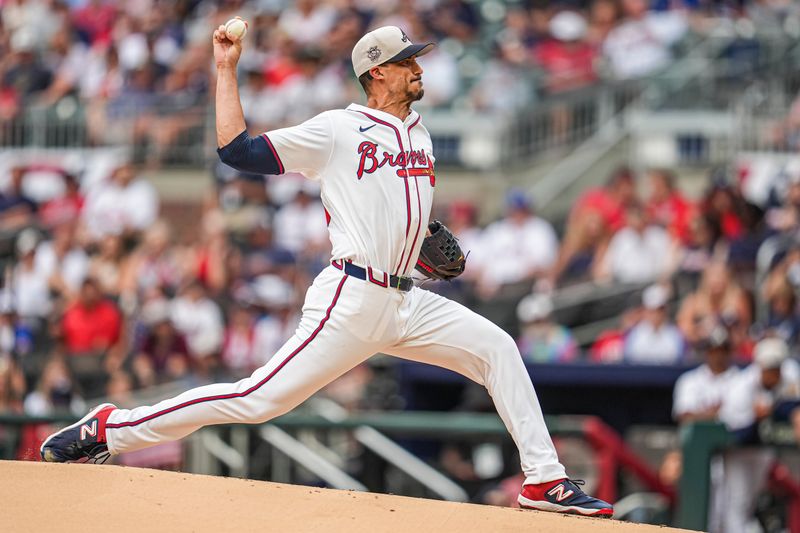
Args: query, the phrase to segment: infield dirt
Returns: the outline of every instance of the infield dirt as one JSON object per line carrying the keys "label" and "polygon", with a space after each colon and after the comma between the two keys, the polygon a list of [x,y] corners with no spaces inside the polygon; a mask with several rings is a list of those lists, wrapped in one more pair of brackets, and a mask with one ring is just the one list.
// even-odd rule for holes
{"label": "infield dirt", "polygon": [[220,533],[230,531],[242,532],[331,533],[445,533],[482,533],[531,531],[553,533],[590,531],[595,532],[648,533],[678,531],[666,528],[479,505],[446,502],[377,494],[335,490],[126,467],[70,464],[63,465],[28,462],[0,461],[0,532],[113,532],[188,531]]}

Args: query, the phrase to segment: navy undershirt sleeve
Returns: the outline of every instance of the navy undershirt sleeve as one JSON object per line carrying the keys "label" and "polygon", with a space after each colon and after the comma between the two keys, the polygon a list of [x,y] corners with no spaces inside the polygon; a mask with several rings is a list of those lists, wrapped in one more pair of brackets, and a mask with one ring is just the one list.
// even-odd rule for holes
{"label": "navy undershirt sleeve", "polygon": [[277,175],[283,172],[282,166],[275,153],[269,147],[266,139],[262,136],[251,138],[245,130],[228,144],[218,149],[217,151],[221,161],[237,170],[257,174]]}

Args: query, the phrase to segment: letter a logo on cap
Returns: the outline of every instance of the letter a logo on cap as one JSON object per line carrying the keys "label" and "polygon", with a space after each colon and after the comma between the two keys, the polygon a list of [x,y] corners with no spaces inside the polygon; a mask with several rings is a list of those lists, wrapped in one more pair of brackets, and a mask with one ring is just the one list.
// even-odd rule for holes
{"label": "letter a logo on cap", "polygon": [[400,29],[402,36],[401,41],[404,42],[408,42],[409,40],[409,39],[405,32],[401,29]]}

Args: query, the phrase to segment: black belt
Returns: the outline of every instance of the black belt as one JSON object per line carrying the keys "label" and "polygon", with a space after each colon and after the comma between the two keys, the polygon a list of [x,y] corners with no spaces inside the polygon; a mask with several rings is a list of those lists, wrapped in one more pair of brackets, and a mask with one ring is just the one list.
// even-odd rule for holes
{"label": "black belt", "polygon": [[397,289],[403,292],[408,292],[414,287],[413,280],[411,277],[389,275],[384,272],[380,272],[380,276],[376,276],[376,271],[370,267],[366,268],[356,265],[348,261],[334,261],[330,262],[334,267],[344,271],[348,275],[384,287],[389,287]]}

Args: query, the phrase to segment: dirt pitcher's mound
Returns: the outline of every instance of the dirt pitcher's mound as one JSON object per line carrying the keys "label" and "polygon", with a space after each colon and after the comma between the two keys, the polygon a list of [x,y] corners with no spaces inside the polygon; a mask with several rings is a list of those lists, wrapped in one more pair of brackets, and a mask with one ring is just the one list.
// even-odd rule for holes
{"label": "dirt pitcher's mound", "polygon": [[365,493],[321,489],[264,482],[112,466],[51,464],[0,461],[0,532],[52,531],[89,533],[94,531],[108,533],[153,531],[240,532],[258,531],[282,533],[358,532],[371,533],[385,532],[438,533],[442,532],[481,533],[536,531],[552,533],[589,531],[606,532],[667,532],[665,528],[629,524],[607,520],[564,516],[547,513]]}

